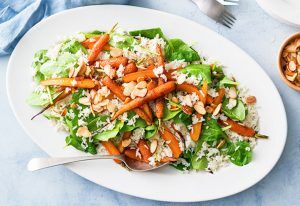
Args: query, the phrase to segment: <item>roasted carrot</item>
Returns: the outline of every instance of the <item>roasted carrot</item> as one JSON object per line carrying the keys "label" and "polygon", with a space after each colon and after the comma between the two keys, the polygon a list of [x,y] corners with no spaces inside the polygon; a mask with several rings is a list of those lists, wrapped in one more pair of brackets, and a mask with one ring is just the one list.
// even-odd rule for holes
{"label": "roasted carrot", "polygon": [[141,156],[137,156],[136,154],[136,150],[134,149],[126,149],[124,153],[126,156],[130,158],[135,160],[142,161],[142,157]]}
{"label": "roasted carrot", "polygon": [[149,91],[148,92],[145,97],[138,97],[135,99],[126,104],[118,110],[112,118],[112,120],[116,119],[119,115],[123,114],[123,113],[141,106],[142,105],[156,99],[165,95],[171,92],[175,89],[175,83],[174,81],[170,81],[170,82],[165,83]]}
{"label": "roasted carrot", "polygon": [[[102,146],[103,145],[110,155],[120,155],[120,152],[119,151],[113,143],[109,140],[107,141],[101,141]],[[117,163],[121,163],[121,161],[117,159],[115,159],[113,160]]]}
{"label": "roasted carrot", "polygon": [[193,111],[194,110],[190,107],[186,105],[183,105],[182,108],[182,110],[185,114],[192,115]]}
{"label": "roasted carrot", "polygon": [[99,39],[96,42],[91,50],[90,55],[89,53],[88,59],[89,63],[90,63],[94,62],[101,51],[106,43],[108,42],[110,37],[108,33],[101,35]]}
{"label": "roasted carrot", "polygon": [[213,101],[210,106],[209,105],[206,109],[207,113],[213,113],[213,112],[220,103],[222,103],[223,98],[225,94],[225,90],[224,88],[220,88],[218,92],[219,95],[213,99]]}
{"label": "roasted carrot", "polygon": [[174,136],[166,126],[163,126],[162,129],[159,130],[159,132],[161,136],[165,141],[169,142],[168,145],[170,148],[173,154],[173,157],[177,159],[181,154],[182,152],[179,146],[179,143],[175,136]]}
{"label": "roasted carrot", "polygon": [[165,157],[161,159],[160,162],[163,163],[170,162],[177,161],[177,159],[170,157]]}
{"label": "roasted carrot", "polygon": [[196,86],[190,84],[184,83],[182,84],[180,84],[176,86],[176,90],[178,90],[186,92],[189,94],[196,93],[200,101],[202,101],[202,102],[206,100],[204,98],[201,94],[199,90]]}
{"label": "roasted carrot", "polygon": [[201,90],[201,96],[204,98],[201,100],[205,106],[206,103],[207,101],[208,90],[208,86],[207,81],[204,80],[203,83]]}
{"label": "roasted carrot", "polygon": [[[126,96],[123,93],[123,87],[122,87],[115,82],[115,81],[111,79],[107,76],[102,79],[102,83],[110,89],[110,91],[116,95],[120,100],[124,102],[126,100]],[[142,109],[138,108],[134,108],[133,110],[143,119],[149,124],[151,124],[151,119]]]}
{"label": "roasted carrot", "polygon": [[144,161],[148,163],[149,162],[149,158],[152,156],[149,148],[146,141],[144,139],[140,139],[137,145]]}
{"label": "roasted carrot", "polygon": [[[192,129],[190,133],[191,139],[196,142],[199,138],[201,133],[202,123],[203,122],[197,122],[197,123],[192,125]],[[202,116],[201,114],[197,113],[196,115],[198,116],[196,117],[200,119]]]}
{"label": "roasted carrot", "polygon": [[124,70],[124,75],[129,74],[135,72],[139,71],[138,70],[138,68],[137,68],[135,63],[133,62],[132,62],[127,65],[126,66]]}
{"label": "roasted carrot", "polygon": [[54,99],[52,103],[48,105],[39,112],[32,117],[31,120],[32,120],[36,117],[41,114],[48,109],[53,106],[58,102],[64,99],[71,94],[71,90],[66,90],[66,89]]}
{"label": "roasted carrot", "polygon": [[214,98],[209,95],[207,95],[206,102],[208,104],[209,104],[213,103],[214,99]]}
{"label": "roasted carrot", "polygon": [[156,50],[156,51],[158,54],[157,62],[158,66],[162,66],[164,69],[165,64],[164,60],[164,56],[160,45],[158,44],[157,43]]}
{"label": "roasted carrot", "polygon": [[41,81],[40,84],[46,86],[61,86],[68,87],[85,88],[90,89],[95,87],[96,86],[95,82],[91,79],[86,79],[78,80],[75,78],[52,78],[54,79],[49,79]]}
{"label": "roasted carrot", "polygon": [[[162,119],[164,115],[164,100],[161,96],[161,98],[158,98],[156,101],[155,107],[156,109],[155,113],[157,118],[160,119]],[[160,78],[158,80],[158,86],[162,85],[164,84],[164,80]]]}
{"label": "roasted carrot", "polygon": [[111,65],[109,66],[116,68],[120,68],[118,67],[122,64],[124,66],[126,66],[128,62],[128,59],[125,57],[124,57],[120,56],[122,57],[117,57],[111,58],[104,60],[100,60],[98,61],[103,68],[106,65]]}
{"label": "roasted carrot", "polygon": [[152,122],[153,118],[153,117],[151,109],[149,105],[147,104],[149,103],[144,103],[146,104],[143,104],[141,108],[142,108],[142,109],[148,116],[151,120]]}
{"label": "roasted carrot", "polygon": [[120,142],[118,146],[118,151],[119,149],[120,153],[123,153],[125,148],[122,143],[123,140],[126,140],[130,138],[131,134],[131,133],[129,130],[128,132],[124,132],[123,137],[122,135],[122,140]]}
{"label": "roasted carrot", "polygon": [[228,118],[228,119],[224,121],[220,120],[219,121],[220,124],[228,126],[231,126],[230,129],[231,130],[239,134],[240,135],[248,137],[254,137],[256,132],[255,131],[254,129],[247,127],[243,125],[239,124],[236,122]]}
{"label": "roasted carrot", "polygon": [[133,81],[137,81],[137,79],[142,78],[146,79],[149,78],[156,78],[158,77],[154,74],[153,70],[151,70],[145,69],[147,70],[142,70],[132,73],[128,74],[123,77],[123,82],[127,83]]}
{"label": "roasted carrot", "polygon": [[98,41],[101,36],[102,35],[98,35],[87,39],[81,43],[84,47],[88,49],[92,49],[95,43]]}
{"label": "roasted carrot", "polygon": [[153,70],[155,68],[154,64],[151,64],[145,69],[149,70]]}

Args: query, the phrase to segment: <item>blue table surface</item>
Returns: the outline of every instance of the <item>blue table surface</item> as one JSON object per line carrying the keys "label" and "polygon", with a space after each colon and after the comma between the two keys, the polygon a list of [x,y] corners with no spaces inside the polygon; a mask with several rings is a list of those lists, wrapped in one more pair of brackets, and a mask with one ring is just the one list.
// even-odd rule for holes
{"label": "blue table surface", "polygon": [[[260,182],[247,190],[235,195],[217,200],[198,203],[192,203],[188,205],[226,205],[230,206],[247,205],[266,205],[279,206],[286,205],[293,206],[300,205],[300,108],[300,93],[288,88],[281,80],[277,72],[276,63],[277,50],[285,37],[298,30],[296,28],[286,25],[275,20],[263,11],[254,0],[240,0],[240,6],[229,9],[238,19],[233,29],[230,30],[212,21],[200,13],[198,9],[188,0],[135,0],[130,2],[131,5],[156,9],[176,14],[195,21],[208,27],[229,39],[238,45],[257,61],[273,80],[281,95],[286,109],[288,120],[288,136],[286,146],[281,158],[273,170]],[[142,199],[115,192],[93,183],[75,174],[63,167],[58,167],[34,173],[26,172],[26,164],[31,157],[46,156],[46,154],[36,145],[31,140],[23,131],[16,121],[9,106],[7,98],[5,81],[6,68],[9,56],[0,58],[0,107],[1,111],[0,122],[1,133],[0,156],[0,206],[17,205],[27,206],[40,205],[146,205],[177,205],[177,203],[160,202]]]}

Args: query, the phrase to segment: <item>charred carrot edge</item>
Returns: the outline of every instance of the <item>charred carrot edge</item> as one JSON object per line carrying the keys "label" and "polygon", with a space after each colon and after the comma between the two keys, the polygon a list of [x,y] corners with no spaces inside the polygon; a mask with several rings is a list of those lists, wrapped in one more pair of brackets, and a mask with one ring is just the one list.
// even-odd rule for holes
{"label": "charred carrot edge", "polygon": [[[110,155],[120,155],[120,152],[119,151],[115,146],[110,140],[106,141],[101,141],[102,146],[103,145]],[[121,161],[117,159],[115,159],[113,160],[117,163],[121,163]]]}
{"label": "charred carrot edge", "polygon": [[[201,134],[202,124],[202,122],[198,122],[198,123],[192,125],[192,129],[190,133],[191,139],[196,142],[199,138]],[[201,118],[203,116],[199,114],[199,113],[195,114],[197,115],[197,118]]]}
{"label": "charred carrot edge", "polygon": [[145,69],[149,70],[153,70],[155,67],[155,65],[153,64],[151,64]]}
{"label": "charred carrot edge", "polygon": [[160,160],[161,163],[172,162],[177,161],[177,159],[170,157],[165,157]]}
{"label": "charred carrot edge", "polygon": [[135,63],[133,62],[132,62],[127,65],[126,66],[124,70],[124,75],[129,74],[135,72],[139,71],[138,70],[138,68],[137,68]]}
{"label": "charred carrot edge", "polygon": [[148,92],[145,97],[138,97],[135,99],[124,105],[118,110],[112,118],[112,120],[116,119],[118,116],[123,114],[123,113],[141,106],[144,104],[163,96],[171,92],[175,89],[175,83],[174,81],[170,81],[170,82],[165,83],[149,91]]}
{"label": "charred carrot edge", "polygon": [[[164,99],[162,98],[158,98],[160,99],[157,99],[155,106],[156,110],[155,112],[156,116],[158,119],[162,119],[164,115]],[[162,85],[164,84],[164,80],[160,78],[158,80],[158,86]]]}
{"label": "charred carrot edge", "polygon": [[163,126],[163,128],[159,130],[159,132],[161,136],[164,140],[169,142],[168,146],[169,146],[172,151],[173,155],[173,157],[177,159],[181,155],[182,151],[180,149],[178,141],[176,138],[169,130],[166,126]]}
{"label": "charred carrot edge", "polygon": [[136,156],[136,150],[134,149],[126,149],[124,152],[125,155],[130,158],[135,160],[142,161],[142,158],[140,156]]}
{"label": "charred carrot edge", "polygon": [[98,35],[93,37],[92,37],[85,40],[86,41],[81,42],[82,46],[83,46],[88,49],[92,49],[94,45],[99,39],[101,36],[102,35]]}
{"label": "charred carrot edge", "polygon": [[88,60],[90,63],[95,61],[97,57],[103,48],[106,43],[108,42],[110,37],[108,33],[101,35],[99,39],[96,42],[91,50],[91,51],[88,57]]}
{"label": "charred carrot edge", "polygon": [[240,135],[248,137],[254,137],[256,132],[255,131],[254,129],[247,127],[243,125],[241,125],[234,121],[228,118],[226,121],[219,120],[219,123],[223,125],[230,126],[232,127],[229,129],[239,134]]}
{"label": "charred carrot edge", "polygon": [[158,53],[158,57],[157,60],[158,66],[160,66],[164,67],[165,65],[164,60],[164,56],[160,45],[158,43],[156,47],[156,52]]}
{"label": "charred carrot edge", "polygon": [[149,148],[146,141],[144,139],[140,139],[137,145],[144,161],[148,163],[149,163],[149,158],[152,156]]}
{"label": "charred carrot edge", "polygon": [[40,84],[46,86],[61,86],[68,87],[85,88],[90,89],[95,87],[96,86],[95,82],[91,79],[86,79],[78,80],[75,78],[52,78],[54,79],[49,79],[41,81]]}
{"label": "charred carrot edge", "polygon": [[53,106],[58,102],[62,100],[71,94],[71,90],[65,90],[60,94],[53,100],[52,104],[50,104],[48,105],[39,112],[32,117],[31,120],[32,120],[36,117],[41,114],[48,109]]}
{"label": "charred carrot edge", "polygon": [[150,106],[146,103],[147,104],[143,104],[142,107],[143,111],[146,113],[149,118],[150,118],[151,122],[153,121],[153,117],[152,112]]}
{"label": "charred carrot edge", "polygon": [[182,84],[180,84],[176,86],[176,90],[178,90],[186,92],[190,94],[195,93],[196,93],[200,101],[204,102],[205,100],[203,96],[203,94],[202,96],[199,90],[196,86],[190,84],[184,83]]}
{"label": "charred carrot edge", "polygon": [[100,60],[98,61],[103,68],[106,65],[111,65],[109,66],[116,68],[120,68],[118,67],[122,64],[124,66],[126,66],[128,62],[128,59],[125,57],[119,56],[121,57],[115,57],[103,60]]}
{"label": "charred carrot edge", "polygon": [[122,146],[122,141],[130,138],[131,134],[131,132],[129,131],[126,132],[125,131],[120,142],[118,146],[118,151],[119,149],[120,153],[123,153],[125,148]]}
{"label": "charred carrot edge", "polygon": [[[102,83],[110,89],[110,91],[116,95],[120,100],[124,102],[126,100],[126,96],[123,93],[123,88],[114,81],[107,76],[102,79]],[[142,110],[138,108],[134,108],[134,111],[143,119],[149,124],[152,122],[150,117]]]}
{"label": "charred carrot edge", "polygon": [[209,95],[207,95],[206,102],[208,104],[212,104],[214,100],[214,98]]}
{"label": "charred carrot edge", "polygon": [[224,88],[220,88],[218,92],[219,95],[215,98],[212,105],[214,108],[218,106],[222,101],[225,94],[225,89]]}
{"label": "charred carrot edge", "polygon": [[153,70],[148,70],[148,69],[146,70],[142,70],[128,74],[123,77],[123,82],[127,83],[132,81],[136,81],[140,78],[144,78],[145,79],[149,78],[153,79],[151,78],[156,78],[158,77],[154,74]]}

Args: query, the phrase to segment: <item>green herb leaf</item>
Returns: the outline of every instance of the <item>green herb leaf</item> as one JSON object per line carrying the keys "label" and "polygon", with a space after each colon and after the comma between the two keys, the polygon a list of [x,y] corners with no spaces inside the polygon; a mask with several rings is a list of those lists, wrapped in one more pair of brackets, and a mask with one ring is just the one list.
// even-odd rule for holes
{"label": "green herb leaf", "polygon": [[110,138],[114,138],[117,137],[117,136],[121,129],[124,125],[124,122],[120,121],[116,121],[118,122],[116,123],[114,128],[112,130],[108,130],[101,133],[95,135],[93,138],[95,141],[106,141],[110,139]]}
{"label": "green herb leaf", "polygon": [[104,32],[97,30],[93,30],[95,31],[87,32],[83,32],[83,33],[87,39],[88,38],[89,38],[101,35],[102,34],[104,34]]}
{"label": "green herb leaf", "polygon": [[232,80],[225,76],[219,83],[220,86],[235,86],[239,85],[239,83]]}
{"label": "green herb leaf", "polygon": [[195,50],[180,39],[170,39],[167,44],[165,50],[165,56],[169,61],[178,60],[184,60],[187,62],[197,61],[200,60],[200,57],[197,51],[195,51]]}
{"label": "green herb leaf", "polygon": [[151,39],[155,38],[157,35],[161,38],[165,38],[165,37],[161,29],[159,28],[152,28],[150,29],[139,30],[131,31],[128,33],[133,36],[140,36],[145,37]]}
{"label": "green herb leaf", "polygon": [[197,76],[195,77],[200,77],[208,83],[208,84],[212,82],[211,77],[211,70],[209,65],[201,64],[191,64],[189,65],[180,71],[181,72],[185,74],[192,75]]}
{"label": "green herb leaf", "polygon": [[145,138],[148,139],[152,137],[157,133],[158,129],[158,127],[154,124],[150,125],[145,128]]}
{"label": "green herb leaf", "polygon": [[203,125],[203,127],[200,138],[202,141],[213,142],[211,141],[216,141],[222,138],[226,137],[226,134],[224,133],[219,125],[215,119],[211,118],[211,119],[206,121]]}
{"label": "green herb leaf", "polygon": [[64,52],[68,52],[74,54],[76,54],[80,49],[83,53],[87,54],[87,50],[83,47],[81,43],[75,40],[67,40],[62,46],[60,51],[63,53]]}
{"label": "green herb leaf", "polygon": [[234,108],[230,109],[227,106],[229,102],[229,99],[226,98],[223,102],[222,105],[222,110],[225,115],[230,118],[237,121],[243,121],[245,119],[246,115],[246,108],[244,104],[241,100],[237,100],[237,104]]}
{"label": "green herb leaf", "polygon": [[206,157],[197,158],[199,157],[197,155],[193,155],[191,162],[192,166],[193,169],[198,170],[205,170],[203,169],[207,168],[208,164],[208,161]]}
{"label": "green herb leaf", "polygon": [[182,111],[179,111],[181,112],[177,114],[173,119],[175,123],[182,123],[187,126],[187,125],[191,125],[192,123],[192,116],[187,114]]}
{"label": "green herb leaf", "polygon": [[229,147],[227,155],[228,154],[230,157],[230,161],[236,165],[241,166],[243,166],[247,164],[252,161],[252,154],[250,144],[246,141],[240,141],[235,144],[232,143]]}
{"label": "green herb leaf", "polygon": [[167,121],[174,118],[177,114],[179,114],[182,110],[178,108],[178,110],[172,110],[172,111],[168,109],[166,105],[164,107],[164,112],[163,121]]}

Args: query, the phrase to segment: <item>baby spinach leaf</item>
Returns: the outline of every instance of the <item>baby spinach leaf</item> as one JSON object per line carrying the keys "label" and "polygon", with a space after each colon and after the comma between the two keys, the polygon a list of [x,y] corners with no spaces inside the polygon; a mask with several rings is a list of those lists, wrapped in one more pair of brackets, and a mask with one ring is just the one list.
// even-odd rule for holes
{"label": "baby spinach leaf", "polygon": [[226,137],[226,134],[224,133],[219,125],[215,119],[211,118],[209,119],[211,120],[207,120],[203,125],[203,127],[200,138],[202,141],[213,142],[211,141],[216,141],[222,138],[222,137]]}
{"label": "baby spinach leaf", "polygon": [[145,37],[151,39],[155,38],[157,35],[161,38],[164,38],[165,40],[165,37],[161,29],[162,28],[149,28],[151,29],[138,30],[130,31],[129,34],[133,36],[140,36]]}
{"label": "baby spinach leaf", "polygon": [[239,83],[232,80],[225,76],[219,83],[220,86],[235,86],[239,85]]}
{"label": "baby spinach leaf", "polygon": [[201,64],[191,64],[189,65],[180,71],[181,72],[185,74],[192,75],[199,77],[199,76],[208,83],[208,84],[212,82],[211,77],[211,70],[209,65]]}
{"label": "baby spinach leaf", "polygon": [[101,133],[97,134],[93,137],[94,140],[99,141],[106,141],[110,139],[111,138],[115,138],[118,134],[123,126],[124,126],[124,122],[120,121],[117,121],[116,125],[115,126],[112,130],[108,130]]}
{"label": "baby spinach leaf", "polygon": [[87,32],[83,32],[83,33],[87,39],[88,38],[89,38],[101,35],[102,34],[104,34],[104,32],[97,30],[93,30],[95,31]]}
{"label": "baby spinach leaf", "polygon": [[197,51],[195,51],[195,50],[180,39],[169,39],[165,49],[165,56],[169,61],[178,60],[184,60],[187,62],[197,61],[200,60],[200,57]]}
{"label": "baby spinach leaf", "polygon": [[182,111],[179,111],[181,112],[177,114],[173,119],[175,123],[182,123],[186,125],[187,127],[187,125],[191,125],[192,123],[192,116],[187,114]]}
{"label": "baby spinach leaf", "polygon": [[225,115],[234,120],[239,121],[243,121],[245,119],[246,115],[246,108],[244,104],[241,100],[237,100],[237,104],[234,108],[230,109],[227,106],[229,102],[229,99],[226,98],[223,102],[222,105],[222,110]]}
{"label": "baby spinach leaf", "polygon": [[136,124],[131,125],[127,125],[125,122],[124,125],[121,129],[120,132],[124,132],[131,131],[137,128],[145,128],[147,125],[145,121],[143,119],[139,118],[138,118],[135,123]]}
{"label": "baby spinach leaf", "polygon": [[250,144],[246,141],[240,141],[238,142],[229,146],[232,147],[228,149],[228,153],[227,153],[230,157],[230,161],[234,164],[239,166],[243,166],[247,164],[252,161],[252,154]]}
{"label": "baby spinach leaf", "polygon": [[164,112],[163,121],[167,121],[174,118],[174,117],[182,111],[181,109],[173,110],[172,111],[168,109],[166,105],[164,107]]}
{"label": "baby spinach leaf", "polygon": [[145,128],[145,138],[149,139],[150,138],[154,136],[157,132],[158,131],[158,127],[154,124],[150,125]]}
{"label": "baby spinach leaf", "polygon": [[193,169],[198,170],[205,170],[203,169],[207,168],[208,164],[208,161],[206,157],[197,158],[199,157],[197,155],[193,155],[191,162],[192,166]]}
{"label": "baby spinach leaf", "polygon": [[170,165],[177,169],[181,171],[188,170],[190,170],[192,166],[191,163],[192,158],[194,153],[192,152],[194,151],[188,150],[184,150],[181,158],[187,162],[187,164],[184,164],[180,162],[176,162]]}
{"label": "baby spinach leaf", "polygon": [[91,143],[89,139],[86,139],[87,143],[86,141],[87,147],[85,148],[83,148],[82,143],[82,138],[75,135],[70,135],[66,137],[65,141],[67,145],[68,146],[72,146],[77,149],[81,151],[87,152],[91,154],[96,154],[97,152],[96,148],[96,144],[92,142]]}

